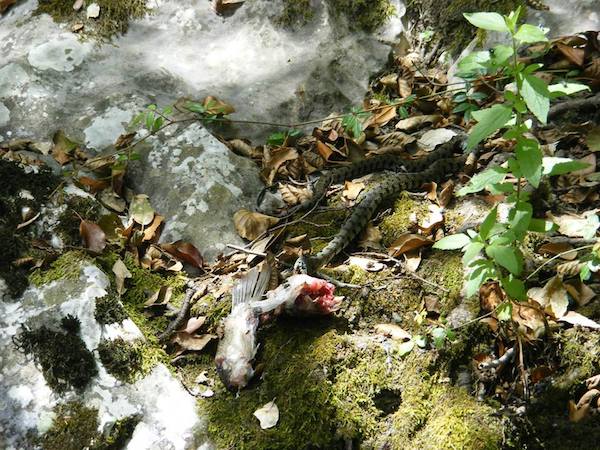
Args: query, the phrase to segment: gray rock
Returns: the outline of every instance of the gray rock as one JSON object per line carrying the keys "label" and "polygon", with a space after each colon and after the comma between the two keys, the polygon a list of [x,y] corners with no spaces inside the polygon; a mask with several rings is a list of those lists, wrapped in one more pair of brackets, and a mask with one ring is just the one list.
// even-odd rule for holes
{"label": "gray rock", "polygon": [[[142,337],[141,333],[129,319],[121,325],[100,326],[94,319],[95,299],[105,295],[109,282],[105,274],[93,265],[82,266],[79,280],[56,281],[41,288],[30,288],[18,302],[0,302],[0,448],[26,448],[25,439],[28,432],[42,433],[51,427],[53,416],[52,409],[57,403],[74,399],[73,394],[67,394],[65,398],[58,397],[47,385],[41,372],[31,359],[17,350],[12,341],[21,324],[27,322],[35,327],[53,323],[60,317],[70,314],[77,316],[81,322],[81,335],[87,349],[94,350],[102,338],[113,339],[119,335],[127,340]],[[128,449],[181,449],[194,448],[204,443],[205,418],[198,415],[195,400],[171,374],[165,366],[159,364],[146,376],[133,384],[122,384],[104,370],[95,352],[99,372],[83,393],[75,397],[85,404],[98,409],[100,424],[108,423],[133,414],[140,414],[141,418],[128,445]]]}
{"label": "gray rock", "polygon": [[203,127],[195,123],[188,127],[179,129],[159,139],[152,138],[149,150],[142,152],[141,164],[133,166],[131,182],[137,191],[147,194],[155,210],[166,217],[167,222],[161,238],[170,241],[181,239],[193,242],[205,258],[211,259],[224,250],[227,243],[242,243],[233,226],[232,216],[239,208],[251,208],[255,203],[257,195],[262,187],[257,166],[250,160],[234,154]]}
{"label": "gray rock", "polygon": [[0,103],[0,127],[9,123],[10,119],[10,111],[1,101]]}

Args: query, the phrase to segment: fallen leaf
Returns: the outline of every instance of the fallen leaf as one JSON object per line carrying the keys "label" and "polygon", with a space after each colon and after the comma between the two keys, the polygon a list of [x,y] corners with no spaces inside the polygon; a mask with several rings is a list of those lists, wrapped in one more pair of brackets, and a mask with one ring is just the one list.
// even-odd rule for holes
{"label": "fallen leaf", "polygon": [[537,339],[545,333],[545,327],[546,323],[544,313],[537,308],[527,303],[518,303],[516,302],[512,304],[512,314],[510,318],[520,326],[525,328],[524,332],[529,331],[528,335],[532,338]]}
{"label": "fallen leaf", "polygon": [[369,223],[359,238],[358,247],[365,249],[380,249],[381,247],[382,234],[379,228]]}
{"label": "fallen leaf", "polygon": [[154,217],[155,213],[148,199],[148,196],[144,194],[137,194],[131,202],[129,210],[132,217],[134,221],[143,226],[149,225],[152,221]]}
{"label": "fallen leaf", "polygon": [[124,199],[119,196],[111,189],[104,189],[100,194],[98,198],[101,203],[106,207],[118,213],[125,211],[127,205]]}
{"label": "fallen leaf", "polygon": [[568,300],[567,291],[560,276],[554,276],[548,281],[544,287],[530,288],[527,293],[528,297],[540,304],[546,311],[552,314],[555,318],[559,319],[566,314],[568,306]]}
{"label": "fallen leaf", "polygon": [[122,149],[130,146],[132,143],[137,133],[135,132],[131,132],[129,133],[121,134],[117,139],[114,144],[115,148],[118,149]]}
{"label": "fallen leaf", "polygon": [[161,248],[176,258],[197,268],[202,269],[204,262],[202,255],[194,245],[185,241],[179,240],[172,243],[167,243],[161,244]]}
{"label": "fallen leaf", "polygon": [[279,411],[274,398],[272,401],[266,404],[262,407],[256,410],[253,414],[259,421],[261,429],[268,429],[274,427],[277,423],[279,419]]}
{"label": "fallen leaf", "polygon": [[210,341],[217,338],[217,335],[207,334],[199,336],[192,335],[184,332],[178,332],[171,338],[171,342],[178,344],[182,350],[193,351],[199,351],[203,350]]}
{"label": "fallen leaf", "polygon": [[382,107],[374,112],[365,125],[368,126],[373,126],[373,125],[382,127],[386,125],[389,121],[393,119],[397,116],[396,109],[398,107],[394,106],[388,106]]}
{"label": "fallen leaf", "polygon": [[121,259],[118,259],[114,264],[112,268],[112,272],[114,273],[115,277],[115,283],[117,292],[120,296],[126,291],[125,284],[125,279],[132,278],[132,275],[125,265]]}
{"label": "fallen leaf", "polygon": [[577,160],[582,163],[588,164],[588,167],[574,171],[570,173],[571,175],[584,177],[585,176],[595,172],[596,170],[596,154],[592,153],[582,158]]}
{"label": "fallen leaf", "polygon": [[587,285],[577,278],[577,280],[565,283],[565,286],[568,292],[575,301],[578,306],[583,306],[589,303],[597,294]]}
{"label": "fallen leaf", "polygon": [[222,15],[229,15],[236,11],[243,4],[245,0],[213,0],[213,8],[217,14]]}
{"label": "fallen leaf", "polygon": [[413,273],[417,271],[419,267],[422,260],[421,253],[420,249],[416,249],[407,252],[403,254],[405,260],[405,264],[404,266],[406,270]]}
{"label": "fallen leaf", "polygon": [[164,221],[164,217],[158,214],[155,214],[154,218],[151,224],[144,230],[143,235],[142,241],[156,241],[160,235],[158,231]]}
{"label": "fallen leaf", "polygon": [[233,218],[236,230],[241,237],[250,240],[254,240],[268,230],[272,226],[278,223],[279,219],[274,217],[268,216],[257,212],[253,212],[246,209],[241,209],[236,212]]}
{"label": "fallen leaf", "polygon": [[78,183],[84,186],[89,188],[90,192],[95,193],[103,190],[110,186],[110,182],[106,180],[99,180],[86,176],[82,176],[77,179]]}
{"label": "fallen leaf", "polygon": [[54,134],[53,139],[53,143],[54,145],[50,153],[52,156],[59,164],[64,165],[71,161],[75,151],[80,145],[68,138],[61,129]]}
{"label": "fallen leaf", "polygon": [[579,274],[582,268],[587,263],[578,261],[571,261],[566,263],[560,264],[556,267],[556,271],[558,275],[565,276],[575,276]]}
{"label": "fallen leaf", "polygon": [[93,253],[100,254],[106,248],[106,235],[99,225],[86,220],[81,220],[79,229],[83,242],[83,246]]}
{"label": "fallen leaf", "polygon": [[401,98],[405,98],[409,97],[412,93],[412,89],[411,86],[407,80],[403,78],[399,78],[398,81],[398,91]]}
{"label": "fallen leaf", "polygon": [[152,294],[144,303],[145,307],[149,307],[162,306],[168,304],[172,296],[172,288],[168,286],[162,286]]}
{"label": "fallen leaf", "polygon": [[401,340],[403,341],[411,339],[412,335],[408,332],[403,329],[399,326],[394,324],[377,324],[374,328],[376,333],[390,338],[394,340]]}
{"label": "fallen leaf", "polygon": [[597,214],[598,210],[591,210],[585,212],[580,215],[570,214],[566,214],[555,216],[550,213],[547,213],[548,217],[556,224],[559,226],[559,232],[569,237],[583,237],[587,239],[590,239],[594,237],[600,224]]}
{"label": "fallen leaf", "polygon": [[283,199],[288,205],[293,206],[304,202],[312,198],[312,192],[310,189],[296,186],[292,184],[287,184],[283,185],[280,185],[278,189]]}
{"label": "fallen leaf", "polygon": [[451,178],[442,185],[442,189],[437,197],[437,202],[439,206],[443,208],[447,206],[450,202],[453,196],[454,192],[455,184]]}
{"label": "fallen leaf", "polygon": [[328,161],[330,157],[334,152],[335,148],[332,144],[325,143],[317,139],[316,143],[316,147],[318,152],[325,161]]}
{"label": "fallen leaf", "polygon": [[354,201],[365,187],[365,183],[361,182],[345,181],[344,188],[342,192],[342,196],[345,200],[350,201]]}
{"label": "fallen leaf", "polygon": [[413,116],[406,119],[400,120],[396,125],[396,129],[404,131],[412,131],[422,127],[428,124],[436,124],[442,120],[442,116],[437,114],[427,115]]}
{"label": "fallen leaf", "polygon": [[571,399],[568,404],[569,412],[569,421],[576,423],[586,418],[590,415],[591,409],[589,404],[584,405],[582,408],[577,408],[576,404]]}
{"label": "fallen leaf", "polygon": [[191,334],[195,333],[206,321],[206,317],[202,316],[198,316],[200,317],[192,317],[188,319],[186,326],[182,331],[186,333]]}
{"label": "fallen leaf", "polygon": [[[207,114],[216,115],[227,115],[236,112],[233,106],[213,96],[207,96],[203,101],[203,105]],[[227,0],[223,0],[223,4],[231,5],[235,3],[242,3],[242,1]]]}
{"label": "fallen leaf", "polygon": [[385,147],[398,147],[402,148],[416,141],[415,137],[406,133],[399,131],[394,131],[396,132],[389,133],[376,137],[375,139],[383,148],[380,149],[380,151],[376,150],[370,152],[369,154],[378,154],[385,153]]}
{"label": "fallen leaf", "polygon": [[436,205],[428,205],[429,213],[422,223],[417,225],[424,235],[429,235],[444,225],[444,217],[442,213],[442,208]]}
{"label": "fallen leaf", "polygon": [[349,264],[357,266],[366,271],[371,272],[378,272],[382,270],[386,267],[385,264],[369,258],[351,256],[349,259]]}
{"label": "fallen leaf", "polygon": [[266,182],[267,185],[271,185],[279,169],[285,162],[297,159],[299,155],[296,149],[289,147],[282,147],[275,150],[269,151],[268,158],[263,161],[263,168],[261,173]]}
{"label": "fallen leaf", "polygon": [[505,299],[505,295],[498,282],[489,282],[482,285],[479,290],[480,306],[482,311],[489,312],[495,310]]}
{"label": "fallen leaf", "polygon": [[396,73],[393,73],[385,75],[378,80],[381,84],[387,87],[394,87],[397,85],[398,81],[398,74]]}
{"label": "fallen leaf", "polygon": [[573,249],[572,245],[563,242],[553,243],[552,242],[544,244],[538,249],[538,253],[545,255],[557,255],[566,252],[565,254],[561,255],[561,259],[567,260],[569,261],[574,260],[577,256],[577,251],[568,251]]}
{"label": "fallen leaf", "polygon": [[419,146],[427,151],[433,151],[438,145],[443,144],[451,140],[455,135],[456,137],[456,132],[450,129],[444,128],[437,128],[425,132],[418,141]]}
{"label": "fallen leaf", "polygon": [[393,242],[389,248],[388,252],[391,256],[396,257],[411,250],[417,249],[421,247],[426,246],[433,244],[433,241],[421,235],[410,233],[406,233],[401,235],[397,240]]}
{"label": "fallen leaf", "polygon": [[558,319],[558,321],[568,323],[572,325],[590,328],[596,330],[600,330],[600,324],[578,313],[570,310],[567,314]]}
{"label": "fallen leaf", "polygon": [[83,30],[84,26],[85,25],[81,22],[75,22],[71,27],[71,31],[74,33],[76,33]]}
{"label": "fallen leaf", "polygon": [[87,18],[98,18],[100,14],[100,7],[97,3],[93,3],[88,6],[86,10],[86,14]]}
{"label": "fallen leaf", "polygon": [[585,50],[580,48],[574,48],[559,42],[555,45],[561,53],[574,65],[582,67],[584,64],[585,54]]}
{"label": "fallen leaf", "polygon": [[81,9],[84,3],[84,0],[76,0],[72,6],[73,10],[78,11]]}
{"label": "fallen leaf", "polygon": [[552,370],[549,367],[545,366],[538,366],[531,371],[531,381],[535,384],[541,381],[546,378],[552,374]]}

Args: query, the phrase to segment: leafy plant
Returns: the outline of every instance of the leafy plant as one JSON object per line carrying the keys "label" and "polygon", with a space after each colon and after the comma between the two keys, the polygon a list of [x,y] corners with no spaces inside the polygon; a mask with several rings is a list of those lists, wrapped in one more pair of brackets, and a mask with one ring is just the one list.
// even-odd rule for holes
{"label": "leafy plant", "polygon": [[470,121],[472,117],[472,112],[479,110],[479,106],[477,102],[487,98],[487,94],[477,91],[473,92],[471,89],[470,83],[467,83],[465,91],[460,91],[454,94],[453,100],[457,105],[451,112],[456,113],[463,112],[465,121]]}
{"label": "leafy plant", "polygon": [[151,133],[155,133],[161,129],[165,123],[165,120],[170,122],[169,116],[173,114],[173,108],[170,106],[165,107],[162,111],[159,110],[156,104],[150,104],[146,109],[146,110],[138,114],[131,122],[131,126],[135,127],[141,124]]}
{"label": "leafy plant", "polygon": [[[514,141],[514,155],[508,160],[507,167],[492,167],[474,176],[467,185],[459,191],[457,195],[465,195],[487,189],[493,194],[505,194],[507,203],[511,204],[506,222],[499,222],[497,206],[491,210],[477,232],[473,230],[443,238],[433,246],[439,249],[460,249],[463,253],[463,263],[467,271],[467,296],[474,295],[484,283],[490,280],[497,280],[511,300],[526,300],[525,282],[522,278],[523,268],[523,257],[520,247],[528,231],[546,232],[551,230],[553,225],[543,220],[533,218],[533,210],[528,194],[521,187],[526,182],[535,188],[539,186],[542,176],[558,175],[583,168],[585,164],[565,158],[548,158],[543,155],[538,141],[528,133],[533,122],[527,118],[530,113],[542,124],[546,123],[551,99],[559,95],[568,95],[588,88],[583,85],[568,83],[548,86],[534,73],[541,68],[540,64],[524,64],[517,59],[517,47],[522,44],[547,41],[546,34],[548,30],[527,24],[517,25],[520,8],[506,16],[488,12],[463,14],[471,24],[486,30],[505,32],[511,36],[512,46],[496,46],[491,52],[479,52],[466,57],[459,65],[462,73],[469,77],[491,70],[501,70],[513,81],[504,92],[504,102],[482,110],[469,110],[477,124],[470,130],[467,145],[470,150],[499,130],[506,129],[502,137]],[[503,317],[510,318],[510,304],[497,313]],[[517,184],[507,181],[509,174],[517,179]],[[466,94],[458,99],[467,102],[468,98]],[[471,107],[464,106],[465,111]]]}
{"label": "leafy plant", "polygon": [[294,129],[290,129],[284,131],[276,132],[270,135],[267,139],[267,144],[271,146],[284,146],[290,144],[290,141],[296,140],[303,135],[301,130]]}
{"label": "leafy plant", "polygon": [[358,139],[362,133],[363,127],[363,123],[370,115],[370,113],[362,110],[358,107],[353,107],[350,112],[342,117],[342,126],[346,133],[355,139]]}

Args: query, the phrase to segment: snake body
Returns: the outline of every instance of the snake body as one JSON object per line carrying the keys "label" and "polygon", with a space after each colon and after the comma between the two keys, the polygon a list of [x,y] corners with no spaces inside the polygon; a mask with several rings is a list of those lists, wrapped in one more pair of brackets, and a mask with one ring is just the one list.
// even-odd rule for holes
{"label": "snake body", "polygon": [[[408,173],[391,173],[384,178],[381,183],[366,193],[358,205],[356,205],[336,236],[321,251],[314,255],[304,256],[298,259],[295,266],[296,271],[304,273],[314,273],[322,266],[329,262],[361,233],[375,213],[384,202],[399,195],[403,191],[418,188],[424,183],[443,179],[446,175],[459,171],[464,165],[468,155],[465,154],[456,158],[438,158],[451,155],[459,143],[464,142],[464,136],[454,138],[442,147],[421,160],[414,160],[414,165],[409,167],[415,172]],[[348,173],[355,173],[351,169]]]}

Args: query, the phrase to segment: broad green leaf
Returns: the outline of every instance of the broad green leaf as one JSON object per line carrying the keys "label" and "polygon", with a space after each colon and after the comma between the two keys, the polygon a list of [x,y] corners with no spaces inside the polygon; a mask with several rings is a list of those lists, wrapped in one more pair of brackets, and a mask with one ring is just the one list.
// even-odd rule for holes
{"label": "broad green leaf", "polygon": [[490,59],[490,53],[487,51],[478,51],[470,54],[460,60],[457,67],[458,71],[457,75],[462,77],[467,78],[474,75],[486,72],[486,64]]}
{"label": "broad green leaf", "polygon": [[509,213],[509,219],[511,230],[515,235],[516,238],[520,240],[524,238],[526,233],[529,228],[533,212],[532,211],[532,206],[529,202],[519,201],[515,206]]}
{"label": "broad green leaf", "polygon": [[496,45],[490,52],[490,58],[491,62],[497,66],[503,65],[513,54],[513,48],[509,46],[505,45]]}
{"label": "broad green leaf", "polygon": [[496,311],[496,315],[499,321],[507,321],[511,320],[512,316],[512,303],[508,301],[506,301],[497,306]]}
{"label": "broad green leaf", "polygon": [[523,24],[518,30],[514,37],[518,41],[521,43],[529,43],[544,42],[548,40],[546,34],[549,30],[546,28],[541,28],[533,25],[527,24]]}
{"label": "broad green leaf", "polygon": [[173,113],[173,107],[171,106],[166,106],[163,111],[163,115],[167,116]]}
{"label": "broad green leaf", "polygon": [[558,228],[558,226],[552,222],[541,219],[532,218],[529,224],[528,231],[543,233],[546,233],[554,230]]}
{"label": "broad green leaf", "polygon": [[470,297],[476,294],[483,283],[489,279],[495,279],[496,273],[492,262],[486,259],[480,259],[471,263],[469,267],[474,269],[468,274],[466,285],[466,296]]}
{"label": "broad green leaf", "polygon": [[185,104],[185,109],[198,114],[202,114],[206,113],[206,109],[203,104],[197,102],[189,101]]}
{"label": "broad green leaf", "polygon": [[590,278],[591,274],[591,271],[589,265],[590,262],[589,262],[583,266],[580,271],[580,278],[582,281],[586,281]]}
{"label": "broad green leaf", "polygon": [[488,214],[482,223],[479,230],[479,234],[484,241],[488,238],[489,234],[497,220],[497,206],[495,206]]}
{"label": "broad green leaf", "polygon": [[500,167],[492,167],[472,177],[468,184],[459,190],[457,194],[461,196],[471,193],[479,192],[488,186],[502,182],[506,176],[507,170]]}
{"label": "broad green leaf", "polygon": [[571,95],[575,93],[587,90],[590,90],[590,88],[584,84],[574,83],[559,83],[548,86],[548,91],[552,94],[552,98],[559,97],[563,95]]}
{"label": "broad green leaf", "polygon": [[152,131],[155,117],[154,112],[150,111],[146,113],[145,124],[146,128],[150,131]]}
{"label": "broad green leaf", "polygon": [[445,250],[453,250],[462,248],[470,243],[470,239],[467,235],[463,234],[457,234],[453,235],[447,236],[437,241],[433,246],[433,248]]}
{"label": "broad green leaf", "polygon": [[575,161],[569,158],[551,157],[545,157],[542,159],[543,169],[543,174],[550,176],[560,175],[564,174],[589,167],[588,163],[581,162],[579,161]]}
{"label": "broad green leaf", "polygon": [[517,278],[512,275],[509,276],[501,279],[501,284],[503,288],[511,299],[518,300],[527,300],[525,285],[523,281]]}
{"label": "broad green leaf", "polygon": [[402,343],[398,346],[398,353],[400,357],[404,356],[411,352],[415,346],[415,342],[411,339]]}
{"label": "broad green leaf", "polygon": [[498,104],[486,109],[473,112],[473,116],[478,122],[470,131],[467,143],[467,148],[470,149],[474,148],[477,144],[501,128],[511,119],[512,113],[512,109],[507,106]]}
{"label": "broad green leaf", "polygon": [[267,144],[271,146],[280,146],[284,143],[287,136],[285,132],[276,132],[272,134],[267,138]]}
{"label": "broad green leaf", "polygon": [[487,255],[491,258],[499,265],[507,269],[513,274],[517,276],[522,272],[523,264],[522,256],[517,248],[509,245],[503,245],[493,244],[485,248]]}
{"label": "broad green leaf", "polygon": [[522,82],[521,93],[526,103],[528,108],[538,119],[543,124],[547,123],[547,118],[550,102],[550,94],[547,86],[543,80],[532,75],[525,75]]}
{"label": "broad green leaf", "polygon": [[509,13],[508,16],[505,16],[506,21],[507,25],[509,28],[511,33],[514,33],[518,20],[520,16],[521,8],[521,6],[518,6],[516,10]]}
{"label": "broad green leaf", "polygon": [[517,142],[515,151],[516,157],[520,167],[522,175],[530,182],[533,187],[538,188],[542,174],[542,153],[537,141],[532,139],[519,139]]}
{"label": "broad green leaf", "polygon": [[476,13],[464,13],[463,16],[473,25],[479,28],[492,31],[509,32],[509,30],[504,19],[500,14],[492,12],[478,12]]}
{"label": "broad green leaf", "polygon": [[438,349],[444,348],[443,347],[447,336],[446,329],[442,327],[435,327],[431,332],[431,334],[434,346]]}
{"label": "broad green leaf", "polygon": [[465,247],[464,254],[462,259],[463,265],[467,265],[477,256],[478,256],[485,246],[483,243],[478,242],[474,242]]}

